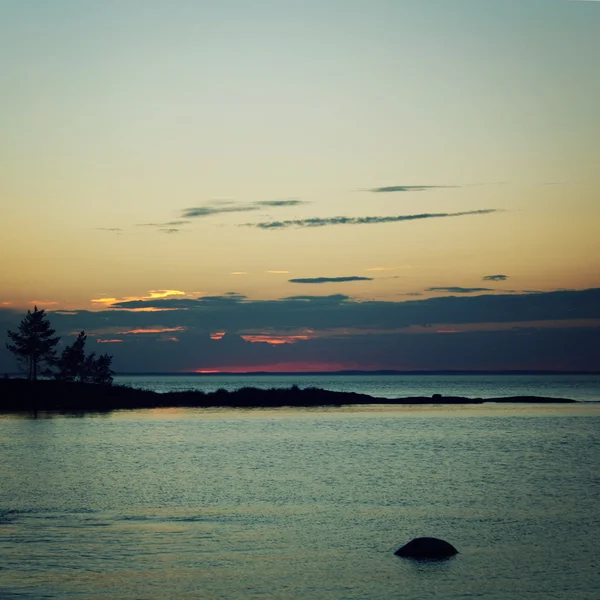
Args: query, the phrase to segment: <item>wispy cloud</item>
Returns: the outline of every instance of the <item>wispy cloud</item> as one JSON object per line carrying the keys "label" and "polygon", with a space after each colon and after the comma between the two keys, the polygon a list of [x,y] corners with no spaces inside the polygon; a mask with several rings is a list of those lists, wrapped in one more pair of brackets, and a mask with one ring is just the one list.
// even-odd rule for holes
{"label": "wispy cloud", "polygon": [[123,229],[121,228],[111,228],[99,227],[94,229],[101,231],[111,232],[118,233],[122,233]]}
{"label": "wispy cloud", "polygon": [[184,330],[187,328],[179,326],[180,327],[157,327],[139,328],[128,330],[115,332],[119,335],[155,334],[186,331]]}
{"label": "wispy cloud", "polygon": [[181,230],[177,228],[161,228],[158,230],[160,233],[169,234],[175,234],[180,233]]}
{"label": "wispy cloud", "polygon": [[153,227],[160,228],[175,227],[191,223],[191,220],[175,220],[162,223],[143,223],[135,225],[138,227]]}
{"label": "wispy cloud", "polygon": [[364,269],[367,271],[379,272],[390,271],[401,269],[410,269],[414,268],[410,265],[403,265],[405,266],[387,267],[376,267]]}
{"label": "wispy cloud", "polygon": [[374,279],[369,277],[355,276],[349,276],[345,277],[327,277],[305,278],[299,278],[287,280],[291,283],[312,284],[337,283],[343,282],[366,281],[371,281]]}
{"label": "wispy cloud", "polygon": [[218,214],[246,212],[258,210],[261,207],[254,205],[243,205],[220,205],[204,206],[187,208],[182,211],[182,216],[189,218],[204,217]]}
{"label": "wispy cloud", "polygon": [[280,207],[295,206],[303,204],[308,204],[308,202],[297,199],[282,199],[278,200],[266,201],[261,201],[254,203],[256,205],[260,207],[262,206],[271,207]]}
{"label": "wispy cloud", "polygon": [[202,206],[186,208],[182,212],[182,217],[187,218],[205,217],[218,214],[257,211],[266,208],[280,208],[296,206],[303,204],[308,204],[308,202],[297,199],[279,199],[275,200],[259,201],[251,203],[237,203],[233,201],[224,201],[216,202]]}
{"label": "wispy cloud", "polygon": [[265,272],[269,274],[288,274],[291,272],[287,270],[269,270]]}
{"label": "wispy cloud", "polygon": [[470,293],[490,291],[495,291],[489,288],[471,288],[457,287],[452,286],[448,287],[430,287],[425,291],[434,292],[444,292],[465,294]]}
{"label": "wispy cloud", "polygon": [[452,213],[425,213],[409,215],[366,217],[346,217],[342,216],[326,218],[312,218],[281,221],[273,221],[254,223],[246,223],[241,226],[252,227],[262,229],[283,229],[292,227],[301,228],[320,227],[334,225],[356,225],[375,224],[399,222],[438,218],[457,217],[471,215],[482,215],[500,212],[501,209],[482,209],[480,210],[467,211]]}
{"label": "wispy cloud", "polygon": [[497,274],[493,275],[487,275],[482,278],[483,281],[504,281],[508,279],[508,276],[503,274]]}
{"label": "wispy cloud", "polygon": [[306,341],[311,339],[315,336],[307,335],[282,335],[260,334],[244,334],[240,337],[249,343],[266,343],[275,346],[289,344],[293,344],[299,341]]}
{"label": "wispy cloud", "polygon": [[444,186],[418,185],[414,186],[398,185],[393,186],[378,187],[367,190],[376,193],[406,192],[423,191],[433,189],[456,188],[461,186]]}
{"label": "wispy cloud", "polygon": [[238,276],[243,275],[247,275],[250,273],[243,271],[234,271],[236,272],[231,272],[230,275],[234,275]]}

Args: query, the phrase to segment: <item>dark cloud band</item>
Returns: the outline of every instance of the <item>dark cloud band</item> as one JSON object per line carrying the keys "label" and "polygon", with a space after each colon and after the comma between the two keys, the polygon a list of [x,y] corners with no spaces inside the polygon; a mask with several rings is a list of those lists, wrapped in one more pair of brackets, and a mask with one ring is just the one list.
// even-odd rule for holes
{"label": "dark cloud band", "polygon": [[482,280],[485,281],[504,281],[508,279],[508,276],[503,274],[496,274],[494,275],[488,275],[483,277]]}
{"label": "dark cloud band", "polygon": [[471,215],[482,215],[500,212],[500,209],[483,209],[481,210],[466,211],[453,213],[425,213],[410,215],[387,216],[371,217],[344,217],[344,216],[325,218],[312,218],[281,221],[273,221],[254,223],[247,223],[242,226],[254,227],[261,229],[283,229],[292,227],[301,228],[320,227],[334,225],[356,225],[389,223],[420,220],[435,218],[440,218],[457,217]]}
{"label": "dark cloud band", "polygon": [[379,187],[370,189],[369,191],[376,193],[406,192],[425,191],[431,189],[435,189],[454,188],[460,186],[431,186],[427,185],[423,186],[407,186],[400,185],[396,186]]}
{"label": "dark cloud band", "polygon": [[434,292],[439,292],[456,293],[465,294],[479,292],[494,291],[489,288],[477,288],[479,287],[469,288],[451,286],[449,287],[430,287],[425,291]]}
{"label": "dark cloud band", "polygon": [[372,281],[372,278],[367,277],[355,276],[349,276],[345,277],[327,277],[305,278],[298,278],[287,280],[291,283],[310,284],[338,283],[343,282],[366,281]]}
{"label": "dark cloud band", "polygon": [[260,210],[264,208],[279,208],[296,206],[308,203],[299,199],[279,199],[281,200],[263,201],[259,201],[248,204],[240,203],[236,203],[231,201],[221,202],[210,205],[186,208],[182,212],[182,217],[187,218],[205,217],[217,214],[230,213],[247,212]]}

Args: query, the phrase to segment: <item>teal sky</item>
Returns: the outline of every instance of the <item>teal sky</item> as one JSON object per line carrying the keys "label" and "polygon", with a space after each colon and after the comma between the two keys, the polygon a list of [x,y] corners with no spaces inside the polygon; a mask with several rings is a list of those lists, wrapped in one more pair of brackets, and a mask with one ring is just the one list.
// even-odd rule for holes
{"label": "teal sky", "polygon": [[[18,311],[36,302],[50,309],[105,309],[113,302],[157,297],[195,298],[236,292],[256,301],[306,294],[345,294],[357,300],[405,301],[413,295],[438,296],[442,288],[492,288],[493,293],[599,287],[600,157],[600,2],[559,0],[268,1],[0,0],[0,78],[3,92],[0,107],[0,304]],[[331,224],[331,218],[416,216],[421,218],[364,224]],[[289,279],[361,278],[308,285]],[[505,273],[507,283],[482,283],[483,276]],[[323,219],[322,227],[307,226],[307,219]],[[266,228],[263,224],[288,222],[286,226]],[[388,192],[371,191],[388,187],[405,189]]]}

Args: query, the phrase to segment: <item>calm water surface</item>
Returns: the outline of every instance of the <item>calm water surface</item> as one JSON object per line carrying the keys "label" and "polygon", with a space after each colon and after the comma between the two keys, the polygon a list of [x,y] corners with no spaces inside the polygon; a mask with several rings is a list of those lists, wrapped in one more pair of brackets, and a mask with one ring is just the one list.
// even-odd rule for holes
{"label": "calm water surface", "polygon": [[355,392],[383,398],[392,398],[412,396],[430,396],[437,393],[448,396],[479,397],[494,397],[524,395],[532,395],[574,399],[582,401],[600,401],[600,375],[429,375],[425,376],[411,375],[286,375],[282,376],[268,375],[183,375],[163,376],[141,375],[116,377],[115,382],[161,392],[198,389],[209,392],[222,388],[233,391],[242,387],[273,388],[286,388],[296,385],[303,388],[312,386],[334,391]]}
{"label": "calm water surface", "polygon": [[[103,416],[31,418],[0,416],[0,598],[158,598],[425,599],[598,599],[600,536],[600,405],[545,406],[383,407],[306,410],[172,410],[120,411]],[[446,562],[416,563],[393,556],[393,551],[412,537],[431,534],[452,541],[461,554]]]}

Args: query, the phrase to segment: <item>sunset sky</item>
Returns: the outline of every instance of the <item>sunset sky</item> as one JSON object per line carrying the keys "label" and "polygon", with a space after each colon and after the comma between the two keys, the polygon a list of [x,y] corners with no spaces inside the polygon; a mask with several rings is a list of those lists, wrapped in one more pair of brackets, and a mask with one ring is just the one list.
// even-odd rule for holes
{"label": "sunset sky", "polygon": [[[44,308],[67,344],[75,332],[86,329],[90,351],[113,353],[116,371],[402,369],[600,369],[600,2],[589,0],[306,0],[302,1],[104,0],[0,0],[0,204],[0,328],[13,330],[28,308]],[[14,371],[14,361],[1,344],[0,371]]]}

